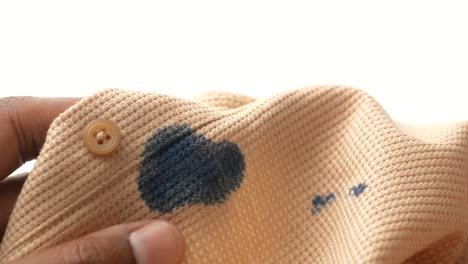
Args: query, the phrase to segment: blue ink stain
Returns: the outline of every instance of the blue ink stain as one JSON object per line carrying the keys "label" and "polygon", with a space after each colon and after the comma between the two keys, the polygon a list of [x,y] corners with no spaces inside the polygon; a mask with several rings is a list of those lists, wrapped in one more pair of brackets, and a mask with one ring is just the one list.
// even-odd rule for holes
{"label": "blue ink stain", "polygon": [[351,187],[349,191],[349,193],[350,195],[354,195],[355,197],[359,197],[364,191],[367,187],[368,186],[364,183],[361,183],[356,186]]}
{"label": "blue ink stain", "polygon": [[335,201],[336,199],[335,195],[332,193],[329,194],[325,196],[317,195],[316,195],[312,202],[313,207],[311,211],[312,211],[312,214],[316,214],[318,213],[325,207],[329,204]]}
{"label": "blue ink stain", "polygon": [[142,166],[139,171],[138,186],[141,197],[149,208],[164,213],[169,213],[178,208],[189,205],[212,205],[224,202],[232,192],[238,189],[243,181],[245,166],[244,157],[238,145],[227,140],[215,143],[203,135],[194,131],[189,125],[179,124],[158,129],[146,143],[144,149]]}

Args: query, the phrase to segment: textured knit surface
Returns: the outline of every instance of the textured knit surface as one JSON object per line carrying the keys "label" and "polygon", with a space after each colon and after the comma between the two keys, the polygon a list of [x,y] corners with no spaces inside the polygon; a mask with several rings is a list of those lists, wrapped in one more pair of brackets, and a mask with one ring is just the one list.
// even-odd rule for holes
{"label": "textured knit surface", "polygon": [[[468,254],[468,124],[463,122],[438,126],[414,127],[395,123],[373,99],[361,91],[344,87],[317,87],[292,91],[261,100],[228,93],[209,93],[190,101],[163,95],[110,89],[82,100],[57,118],[49,129],[46,141],[35,166],[24,186],[10,220],[0,251],[2,260],[12,259],[120,223],[149,218],[165,218],[176,224],[186,237],[188,246],[186,263],[466,263]],[[120,127],[122,139],[117,151],[108,156],[96,157],[87,150],[83,142],[83,131],[88,123],[99,118],[111,119]]]}

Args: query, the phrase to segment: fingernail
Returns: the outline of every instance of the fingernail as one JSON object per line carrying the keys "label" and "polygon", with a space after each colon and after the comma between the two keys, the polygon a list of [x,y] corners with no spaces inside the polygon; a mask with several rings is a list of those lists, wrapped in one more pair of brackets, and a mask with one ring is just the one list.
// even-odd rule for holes
{"label": "fingernail", "polygon": [[159,220],[150,223],[131,233],[129,239],[131,245],[135,256],[136,262],[140,264],[160,263],[161,264],[175,264],[179,263],[183,260],[185,248],[185,242],[181,233],[175,226],[167,222]]}

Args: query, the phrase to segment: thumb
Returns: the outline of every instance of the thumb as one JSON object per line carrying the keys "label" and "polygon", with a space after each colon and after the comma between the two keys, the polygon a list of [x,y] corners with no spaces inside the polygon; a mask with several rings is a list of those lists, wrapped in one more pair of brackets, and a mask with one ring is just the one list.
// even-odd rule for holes
{"label": "thumb", "polygon": [[9,264],[54,263],[72,264],[89,263],[129,263],[148,264],[152,263],[171,264],[181,263],[184,258],[185,247],[185,243],[181,233],[175,226],[167,222],[159,220],[131,223],[114,226],[80,238],[27,256],[9,263]]}

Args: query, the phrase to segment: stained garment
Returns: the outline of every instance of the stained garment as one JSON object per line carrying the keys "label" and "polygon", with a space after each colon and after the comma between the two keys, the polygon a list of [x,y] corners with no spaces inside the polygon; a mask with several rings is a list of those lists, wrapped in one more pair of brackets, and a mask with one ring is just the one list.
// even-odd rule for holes
{"label": "stained garment", "polygon": [[[350,87],[312,87],[281,93],[266,99],[256,99],[241,95],[222,92],[211,92],[189,100],[161,94],[109,89],[83,99],[61,114],[52,124],[35,166],[25,183],[10,219],[0,250],[0,259],[9,260],[121,223],[153,218],[170,220],[181,230],[187,240],[187,263],[468,263],[468,122],[429,126],[402,125],[392,120],[375,100],[363,92]],[[110,153],[96,154],[86,141],[96,137],[97,147],[118,136],[117,146]],[[89,124],[97,120],[116,126],[115,130],[89,133]]]}

